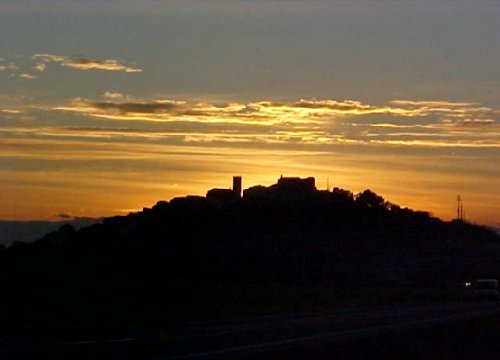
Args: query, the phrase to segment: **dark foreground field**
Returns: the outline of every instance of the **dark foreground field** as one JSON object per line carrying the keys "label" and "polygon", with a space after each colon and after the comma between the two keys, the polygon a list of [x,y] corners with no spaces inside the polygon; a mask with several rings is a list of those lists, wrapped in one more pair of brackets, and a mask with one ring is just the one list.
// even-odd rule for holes
{"label": "dark foreground field", "polygon": [[500,318],[499,305],[495,302],[470,303],[459,302],[352,309],[342,309],[309,313],[286,314],[227,320],[193,321],[167,325],[151,329],[103,334],[96,336],[30,336],[2,338],[0,342],[0,359],[212,359],[394,359],[497,359],[500,352]]}
{"label": "dark foreground field", "polygon": [[292,348],[287,350],[275,352],[248,358],[268,359],[284,358],[295,359],[428,359],[498,359],[500,355],[500,316],[486,317],[452,323],[421,327],[400,331],[396,330],[346,341],[330,342],[324,341],[323,343],[312,346],[305,345]]}

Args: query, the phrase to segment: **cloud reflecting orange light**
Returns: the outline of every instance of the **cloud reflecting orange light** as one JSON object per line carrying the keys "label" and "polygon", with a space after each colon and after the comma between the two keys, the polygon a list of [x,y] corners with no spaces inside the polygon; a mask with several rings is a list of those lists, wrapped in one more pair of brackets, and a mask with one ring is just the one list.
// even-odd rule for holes
{"label": "cloud reflecting orange light", "polygon": [[[369,188],[382,194],[390,201],[421,210],[428,210],[446,219],[453,215],[453,200],[458,192],[463,195],[475,219],[491,223],[495,221],[495,212],[479,201],[485,189],[493,186],[492,179],[500,177],[500,169],[488,163],[500,160],[497,150],[500,146],[500,128],[497,122],[498,111],[473,103],[464,102],[396,100],[380,107],[352,100],[302,100],[287,102],[268,101],[216,103],[173,100],[140,100],[121,93],[104,93],[104,100],[75,99],[69,104],[57,106],[6,108],[1,111],[12,120],[0,126],[0,158],[7,166],[1,171],[5,204],[0,217],[16,218],[33,218],[38,213],[70,210],[75,216],[92,215],[110,215],[117,209],[132,209],[153,204],[157,200],[190,193],[203,194],[208,188],[224,186],[233,174],[243,174],[246,186],[257,184],[271,185],[279,175],[316,176],[320,186],[329,177],[332,185],[350,189],[356,192]],[[34,208],[15,206],[19,193],[27,197],[55,198],[50,206],[41,202]],[[65,120],[46,122],[32,122],[15,121],[16,117],[51,118],[42,114],[57,116]],[[93,190],[83,191],[84,199],[73,191],[91,186]],[[492,191],[489,198],[500,200],[500,192]],[[462,150],[470,151],[470,156],[464,156]]]}
{"label": "cloud reflecting orange light", "polygon": [[[131,73],[142,72],[142,69],[127,66],[118,60],[111,59],[99,60],[83,58],[78,58],[67,56],[48,54],[35,54],[33,57],[34,60],[41,61],[48,63],[53,62],[58,63],[62,66],[80,70],[95,70],[110,71]],[[35,67],[40,71],[45,71],[45,63],[39,64]]]}

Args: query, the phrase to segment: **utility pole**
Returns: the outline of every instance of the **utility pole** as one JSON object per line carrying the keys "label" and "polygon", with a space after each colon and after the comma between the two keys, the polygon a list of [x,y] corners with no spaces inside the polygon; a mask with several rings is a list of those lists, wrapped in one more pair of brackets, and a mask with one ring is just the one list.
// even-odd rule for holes
{"label": "utility pole", "polygon": [[458,195],[457,200],[457,219],[459,220],[463,220],[463,201],[460,195]]}

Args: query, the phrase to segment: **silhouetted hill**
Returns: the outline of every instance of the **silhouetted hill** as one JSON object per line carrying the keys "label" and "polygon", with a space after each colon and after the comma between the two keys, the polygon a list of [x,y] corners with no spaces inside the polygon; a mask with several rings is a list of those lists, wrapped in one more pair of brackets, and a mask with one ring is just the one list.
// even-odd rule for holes
{"label": "silhouetted hill", "polygon": [[328,288],[333,290],[367,288],[457,288],[466,279],[478,277],[500,277],[500,237],[490,230],[461,221],[444,222],[424,212],[416,212],[387,202],[369,189],[355,196],[349,191],[336,188],[331,191],[316,191],[314,179],[283,178],[271,187],[256,186],[245,190],[241,198],[238,191],[219,189],[209,192],[207,197],[191,196],[158,202],[153,208],[123,216],[107,218],[101,223],[77,230],[68,224],[29,245],[17,243],[0,252],[0,283],[5,295],[0,304],[5,310],[2,320],[5,328],[22,330],[46,327],[81,329],[115,325],[120,327],[190,317],[223,316],[258,307],[264,313],[273,296],[286,307],[297,301],[313,307],[316,303],[314,291],[304,298],[276,294],[278,289]]}

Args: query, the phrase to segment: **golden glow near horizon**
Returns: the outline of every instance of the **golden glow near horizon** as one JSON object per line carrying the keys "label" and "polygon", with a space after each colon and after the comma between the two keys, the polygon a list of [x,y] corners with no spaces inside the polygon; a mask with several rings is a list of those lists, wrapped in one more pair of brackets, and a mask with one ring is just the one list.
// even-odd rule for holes
{"label": "golden glow near horizon", "polygon": [[[389,105],[375,106],[349,100],[303,100],[287,103],[267,101],[221,105],[174,100],[135,101],[120,94],[105,94],[106,101],[77,100],[68,106],[10,109],[4,113],[10,120],[36,112],[104,119],[96,126],[24,126],[14,121],[15,125],[0,127],[2,158],[11,162],[11,169],[1,171],[5,204],[0,217],[12,219],[50,218],[59,213],[75,216],[110,216],[153,205],[157,200],[192,194],[204,195],[209,188],[229,186],[231,174],[242,174],[245,187],[260,184],[271,185],[282,174],[293,176],[316,176],[319,189],[328,176],[332,185],[358,192],[369,188],[379,193],[389,201],[418,210],[427,210],[437,216],[447,219],[452,218],[456,193],[462,193],[471,220],[495,224],[496,209],[487,199],[500,198],[499,192],[484,194],[484,189],[495,189],[500,169],[488,162],[497,160],[500,143],[500,130],[494,118],[499,111],[475,104],[438,101],[391,101]],[[478,155],[462,155],[460,149],[487,153]],[[139,120],[134,128],[127,126],[129,122]],[[376,115],[380,118],[365,119],[365,115]],[[158,127],[158,118],[167,125]],[[20,200],[29,198],[33,200],[24,204]]]}
{"label": "golden glow near horizon", "polygon": [[120,5],[90,0],[68,1],[0,2],[0,219],[59,219],[58,215],[105,217],[153,205],[157,201],[190,194],[204,195],[211,187],[230,187],[232,175],[242,175],[244,188],[258,184],[270,185],[283,176],[314,176],[319,188],[325,188],[327,177],[331,185],[358,193],[368,188],[382,195],[386,200],[449,220],[455,216],[455,198],[462,195],[467,220],[500,227],[500,88],[497,75],[500,59],[498,23],[500,7],[490,2],[428,2],[341,1],[270,1],[257,7],[250,1],[140,1],[122,1]]}

